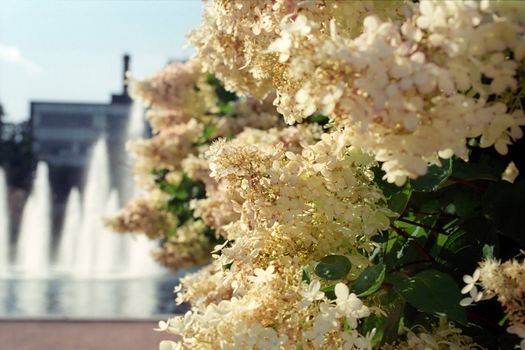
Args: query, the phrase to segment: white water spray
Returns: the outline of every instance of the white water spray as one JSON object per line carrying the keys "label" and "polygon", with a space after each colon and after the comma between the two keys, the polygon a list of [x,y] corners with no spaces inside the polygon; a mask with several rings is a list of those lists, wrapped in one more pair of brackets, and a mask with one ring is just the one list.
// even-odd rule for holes
{"label": "white water spray", "polygon": [[23,213],[17,248],[17,266],[25,276],[40,277],[44,277],[48,275],[49,271],[51,247],[51,192],[49,184],[49,173],[47,164],[43,162],[39,162],[37,166],[36,176],[31,193],[25,205]]}
{"label": "white water spray", "polygon": [[[79,189],[73,188],[68,197],[62,230],[54,261],[53,270],[51,270],[51,194],[47,164],[39,162],[32,192],[25,205],[16,250],[16,269],[22,272],[24,277],[52,277],[52,272],[83,279],[115,277],[120,276],[129,278],[151,276],[163,271],[154,261],[150,254],[151,250],[157,244],[142,235],[123,235],[111,232],[103,225],[103,218],[108,217],[117,212],[119,205],[119,193],[111,189],[110,176],[112,167],[109,163],[109,156],[106,142],[102,137],[93,146],[89,163],[87,167],[86,181],[81,195]],[[0,273],[3,265],[9,267],[8,234],[5,176],[0,168]],[[144,107],[140,104],[134,103],[131,108],[126,131],[127,140],[145,137]],[[125,201],[129,200],[137,191],[133,183],[133,176],[130,168],[119,180],[123,190],[121,194]],[[127,164],[133,164],[131,157],[126,154]]]}
{"label": "white water spray", "polygon": [[78,235],[75,250],[75,260],[73,264],[73,273],[75,277],[86,278],[92,277],[94,270],[94,264],[96,260],[96,247],[97,233],[104,231],[102,219],[105,214],[105,208],[110,188],[109,164],[107,147],[104,139],[100,139],[94,146],[89,164],[86,182],[83,193],[83,206],[81,227]]}
{"label": "white water spray", "polygon": [[74,261],[75,245],[81,222],[81,202],[80,193],[77,188],[72,188],[69,194],[64,215],[64,221],[60,237],[56,265],[58,269],[64,271],[71,267]]}
{"label": "white water spray", "polygon": [[9,233],[9,213],[7,201],[7,184],[5,175],[4,171],[0,167],[0,273],[4,273],[8,271],[10,249],[9,248],[10,244]]}
{"label": "white water spray", "polygon": [[[122,269],[123,251],[123,238],[121,234],[113,232],[104,226],[104,229],[96,233],[97,244],[95,265],[94,267],[96,276],[101,277],[110,276],[118,272]],[[107,216],[114,215],[119,208],[119,202],[118,193],[116,190],[112,190],[108,199],[104,215]]]}

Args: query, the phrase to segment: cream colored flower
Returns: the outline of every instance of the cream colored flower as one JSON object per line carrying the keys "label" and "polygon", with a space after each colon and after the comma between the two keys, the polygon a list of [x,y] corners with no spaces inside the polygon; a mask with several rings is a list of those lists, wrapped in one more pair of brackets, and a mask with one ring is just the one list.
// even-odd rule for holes
{"label": "cream colored flower", "polygon": [[271,281],[275,278],[274,272],[275,268],[272,264],[265,269],[257,268],[253,271],[255,276],[250,276],[249,279],[251,282],[257,285],[259,284],[263,284],[267,283]]}
{"label": "cream colored flower", "polygon": [[315,279],[315,280],[310,281],[312,282],[307,286],[307,288],[300,291],[300,295],[303,297],[302,306],[304,308],[308,306],[312,303],[316,301],[321,300],[323,299],[325,295],[324,292],[320,291],[321,287],[320,281]]}

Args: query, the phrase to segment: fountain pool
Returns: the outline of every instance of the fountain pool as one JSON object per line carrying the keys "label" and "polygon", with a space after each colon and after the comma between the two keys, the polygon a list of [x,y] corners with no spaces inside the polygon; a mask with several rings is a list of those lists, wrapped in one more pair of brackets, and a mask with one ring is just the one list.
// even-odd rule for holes
{"label": "fountain pool", "polygon": [[[114,164],[110,164],[106,142],[103,136],[93,145],[89,164],[86,171],[86,182],[82,190],[73,187],[68,198],[62,228],[56,244],[53,243],[51,228],[52,195],[50,186],[48,165],[42,161],[38,163],[31,192],[25,204],[21,223],[14,247],[10,247],[7,198],[8,194],[4,171],[0,168],[0,318],[33,317],[103,318],[144,318],[181,311],[174,302],[173,289],[184,272],[174,275],[159,267],[149,253],[158,242],[148,240],[144,235],[121,234],[113,233],[104,227],[102,219],[118,211],[119,203],[129,198],[119,198],[118,189],[112,188],[110,178]],[[144,135],[143,109],[134,105],[131,109],[128,131],[128,139]],[[132,173],[122,175],[121,183],[132,187]],[[126,195],[137,191],[132,188],[125,191]]]}

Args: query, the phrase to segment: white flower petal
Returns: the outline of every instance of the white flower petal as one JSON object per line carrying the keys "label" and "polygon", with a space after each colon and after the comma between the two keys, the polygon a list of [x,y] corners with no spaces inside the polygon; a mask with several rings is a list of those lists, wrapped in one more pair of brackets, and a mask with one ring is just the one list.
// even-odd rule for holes
{"label": "white flower petal", "polygon": [[461,291],[461,294],[466,294],[470,292],[472,290],[473,286],[472,284],[467,284],[466,287],[465,285]]}
{"label": "white flower petal", "polygon": [[465,298],[460,301],[460,305],[466,307],[464,306],[468,306],[472,304],[473,300],[471,297],[466,297],[468,298]]}
{"label": "white flower petal", "polygon": [[478,281],[480,277],[480,272],[479,268],[475,270],[472,277],[474,281]]}
{"label": "white flower petal", "polygon": [[159,346],[159,350],[170,350],[175,349],[176,345],[177,344],[171,341],[164,340],[160,342]]}
{"label": "white flower petal", "polygon": [[339,299],[347,299],[349,295],[349,289],[346,285],[342,283],[338,283],[335,287],[335,294],[338,300]]}
{"label": "white flower petal", "polygon": [[463,281],[468,284],[470,284],[474,281],[473,280],[472,276],[468,275],[464,275],[463,277]]}
{"label": "white flower petal", "polygon": [[479,292],[474,299],[474,302],[480,302],[478,301],[482,300],[483,296],[483,293],[481,292]]}

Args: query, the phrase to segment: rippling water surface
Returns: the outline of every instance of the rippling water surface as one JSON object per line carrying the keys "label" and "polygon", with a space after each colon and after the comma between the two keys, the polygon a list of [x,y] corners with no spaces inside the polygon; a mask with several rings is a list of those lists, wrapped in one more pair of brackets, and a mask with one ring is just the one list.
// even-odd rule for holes
{"label": "rippling water surface", "polygon": [[59,278],[53,279],[0,279],[0,318],[21,317],[31,317],[102,318],[121,319],[130,318],[152,318],[185,311],[184,307],[175,305],[173,290],[178,283],[178,276],[166,276],[136,279],[80,280]]}

